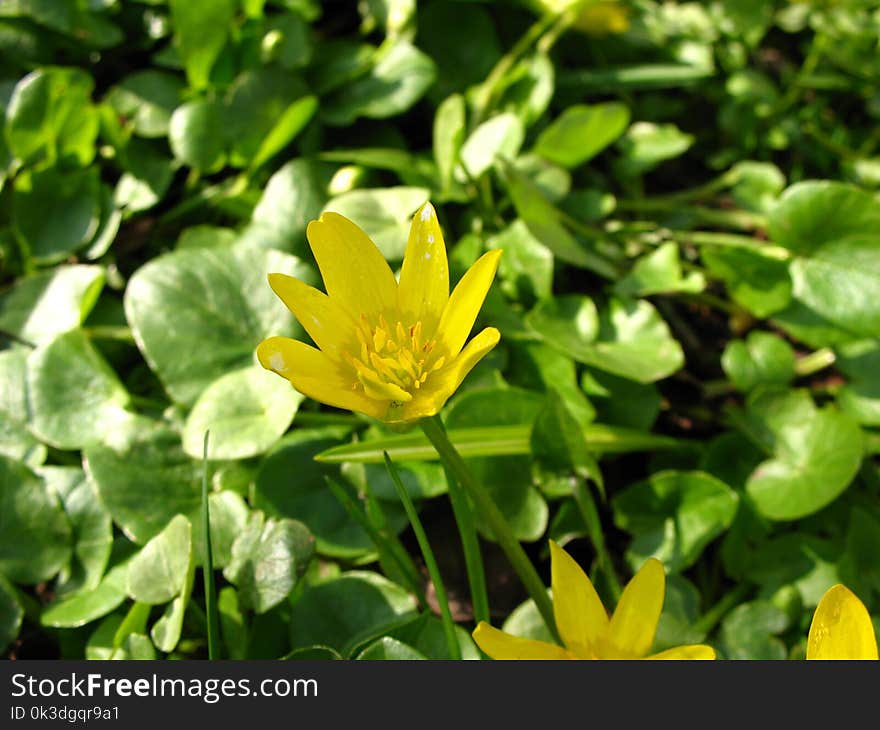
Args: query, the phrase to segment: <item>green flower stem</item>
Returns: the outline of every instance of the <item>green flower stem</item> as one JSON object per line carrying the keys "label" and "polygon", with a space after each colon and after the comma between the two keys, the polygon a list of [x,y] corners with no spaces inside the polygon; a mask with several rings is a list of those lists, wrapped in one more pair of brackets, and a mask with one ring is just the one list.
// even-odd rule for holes
{"label": "green flower stem", "polygon": [[455,633],[455,625],[449,607],[447,593],[434,555],[420,519],[413,503],[402,482],[396,469],[387,452],[383,452],[385,464],[412,527],[421,551],[427,569],[435,590],[441,614],[442,623],[449,652],[449,659],[460,660],[461,656],[460,648]]}
{"label": "green flower stem", "polygon": [[802,377],[814,374],[834,364],[836,358],[835,354],[831,349],[826,347],[804,356],[796,361],[794,369],[797,376]]}
{"label": "green flower stem", "polygon": [[781,260],[788,260],[791,256],[791,251],[753,237],[739,234],[707,231],[666,231],[666,235],[673,240],[688,243],[699,246],[715,246],[740,248],[759,249],[764,255]]}
{"label": "green flower stem", "polygon": [[203,473],[201,497],[202,515],[202,526],[204,537],[205,560],[203,568],[204,587],[207,625],[208,655],[210,660],[219,659],[220,640],[219,635],[219,616],[217,608],[215,583],[214,578],[212,545],[210,531],[210,520],[208,494],[208,453],[209,431],[205,431],[203,449]]}
{"label": "green flower stem", "polygon": [[479,88],[475,96],[473,115],[470,128],[474,129],[483,121],[491,110],[497,89],[507,74],[521,57],[534,45],[538,44],[540,52],[548,52],[557,39],[574,21],[585,6],[591,4],[592,0],[581,0],[570,7],[565,8],[561,13],[548,13],[539,18],[519,39],[505,55],[501,57]]}
{"label": "green flower stem", "polygon": [[448,438],[438,415],[420,420],[421,428],[448,468],[454,478],[464,489],[476,508],[477,512],[487,523],[492,533],[518,575],[552,634],[557,635],[552,604],[545,587],[538,574],[519,542],[514,535],[506,519],[492,499],[476,481],[464,462]]}
{"label": "green flower stem", "polygon": [[616,605],[622,593],[622,587],[616,573],[604,539],[604,535],[595,501],[585,481],[578,479],[573,487],[573,494],[575,502],[587,528],[588,535],[597,555],[598,567],[605,577],[607,585],[611,589],[613,601]]}
{"label": "green flower stem", "polygon": [[724,210],[692,205],[679,205],[671,203],[667,200],[650,198],[619,200],[617,204],[617,210],[625,212],[635,212],[642,213],[646,212],[667,213],[677,210],[691,216],[702,223],[736,229],[753,230],[765,227],[766,223],[765,216],[742,210]]}

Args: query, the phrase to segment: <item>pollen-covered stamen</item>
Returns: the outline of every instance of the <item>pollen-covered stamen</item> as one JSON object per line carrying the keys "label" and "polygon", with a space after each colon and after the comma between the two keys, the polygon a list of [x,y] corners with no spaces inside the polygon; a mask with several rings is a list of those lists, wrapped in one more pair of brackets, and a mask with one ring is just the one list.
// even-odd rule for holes
{"label": "pollen-covered stamen", "polygon": [[357,343],[344,357],[354,368],[357,378],[353,388],[363,387],[366,394],[378,398],[387,398],[397,402],[410,401],[414,392],[424,386],[430,374],[444,365],[445,357],[436,357],[434,340],[424,340],[423,326],[420,320],[408,326],[399,321],[390,326],[385,317],[380,315],[376,324],[372,327],[366,315],[361,315],[357,330]]}

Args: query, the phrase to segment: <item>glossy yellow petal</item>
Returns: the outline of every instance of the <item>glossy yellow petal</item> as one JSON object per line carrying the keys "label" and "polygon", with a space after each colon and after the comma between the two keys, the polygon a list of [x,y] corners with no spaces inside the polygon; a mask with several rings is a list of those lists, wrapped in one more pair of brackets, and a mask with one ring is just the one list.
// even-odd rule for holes
{"label": "glossy yellow petal", "polygon": [[878,650],[871,618],[863,603],[845,586],[839,584],[830,588],[821,599],[815,611],[809,631],[806,659],[825,659],[878,659]]}
{"label": "glossy yellow petal", "polygon": [[268,277],[269,285],[290,310],[322,351],[338,362],[341,358],[340,351],[345,345],[347,340],[353,339],[355,323],[336,301],[322,292],[293,277],[278,273],[270,273]]}
{"label": "glossy yellow petal", "polygon": [[447,255],[444,240],[434,208],[427,202],[413,218],[399,281],[399,305],[404,321],[413,324],[421,320],[426,339],[432,339],[449,297],[449,277]]}
{"label": "glossy yellow petal", "polygon": [[474,640],[481,650],[494,659],[499,660],[568,660],[577,658],[569,652],[558,646],[537,640],[515,637],[497,629],[482,620],[472,634]]}
{"label": "glossy yellow petal", "polygon": [[501,252],[499,248],[484,254],[463,276],[450,296],[442,315],[437,332],[437,339],[441,349],[448,357],[453,357],[459,353],[471,330],[491,284],[494,278]]}
{"label": "glossy yellow petal", "polygon": [[665,572],[662,564],[652,557],[642,567],[625,588],[610,622],[609,633],[610,642],[620,653],[637,658],[647,655],[653,642],[665,595]]}
{"label": "glossy yellow petal", "polygon": [[416,391],[412,400],[397,411],[397,417],[393,420],[408,421],[433,415],[440,411],[445,403],[457,389],[461,383],[471,370],[500,340],[500,333],[496,328],[490,327],[483,330],[471,340],[452,362],[440,369],[430,374],[424,388]]}
{"label": "glossy yellow petal", "polygon": [[590,580],[574,559],[555,542],[550,540],[551,560],[551,579],[553,598],[554,615],[559,635],[566,647],[581,657],[588,658],[593,657],[595,647],[601,644],[608,629],[608,617],[605,609]]}
{"label": "glossy yellow petal", "polygon": [[383,416],[387,408],[387,403],[370,399],[359,389],[351,388],[356,378],[347,374],[341,367],[322,352],[302,342],[284,337],[270,337],[257,346],[257,356],[262,366],[275,372],[290,381],[295,388],[305,395],[323,403],[340,408],[360,412],[378,418]]}
{"label": "glossy yellow petal", "polygon": [[307,228],[307,238],[321,273],[327,293],[357,322],[362,314],[370,316],[389,313],[397,309],[397,283],[391,270],[378,248],[361,229],[345,217],[333,212],[324,212],[318,221],[311,221]]}
{"label": "glossy yellow petal", "polygon": [[716,652],[711,646],[705,645],[683,645],[685,646],[674,647],[645,658],[655,660],[714,660],[716,657]]}

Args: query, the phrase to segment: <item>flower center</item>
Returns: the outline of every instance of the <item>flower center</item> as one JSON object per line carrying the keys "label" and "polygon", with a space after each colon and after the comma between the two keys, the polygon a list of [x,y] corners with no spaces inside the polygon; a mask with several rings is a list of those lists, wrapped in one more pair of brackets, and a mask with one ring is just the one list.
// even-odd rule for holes
{"label": "flower center", "polygon": [[445,363],[445,357],[434,358],[435,341],[423,339],[421,320],[407,327],[399,320],[394,327],[390,327],[384,316],[380,315],[377,326],[371,326],[366,316],[362,314],[357,331],[356,354],[346,354],[346,360],[355,368],[357,379],[353,388],[362,387],[368,396],[380,399],[389,399],[397,404],[410,401],[414,392],[424,385],[431,372],[438,370]]}

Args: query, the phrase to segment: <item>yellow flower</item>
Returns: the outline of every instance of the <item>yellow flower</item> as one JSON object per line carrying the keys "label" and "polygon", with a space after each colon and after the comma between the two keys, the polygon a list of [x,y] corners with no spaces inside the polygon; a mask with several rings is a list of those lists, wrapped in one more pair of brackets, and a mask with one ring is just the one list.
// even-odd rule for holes
{"label": "yellow flower", "polygon": [[806,659],[831,660],[857,660],[878,659],[878,652],[873,625],[869,614],[863,603],[845,586],[838,584],[831,587],[820,600],[813,617],[809,631],[806,655]]}
{"label": "yellow flower", "polygon": [[714,648],[704,645],[680,646],[649,656],[665,595],[665,570],[657,559],[649,559],[627,585],[613,614],[610,619],[590,580],[569,554],[551,540],[551,580],[555,621],[565,648],[541,641],[511,636],[481,621],[473,633],[473,638],[484,652],[495,659],[715,659]]}
{"label": "yellow flower", "polygon": [[256,348],[260,364],[289,380],[302,394],[332,406],[359,412],[390,423],[407,422],[436,414],[477,362],[499,342],[499,331],[489,326],[464,345],[495,275],[501,251],[487,252],[468,270],[450,295],[447,257],[442,233],[433,207],[428,202],[413,217],[399,283],[379,250],[363,231],[344,216],[328,211],[307,227],[307,238],[323,278],[326,294],[294,278],[278,273],[269,274],[269,283],[319,348],[289,338],[269,337]]}

